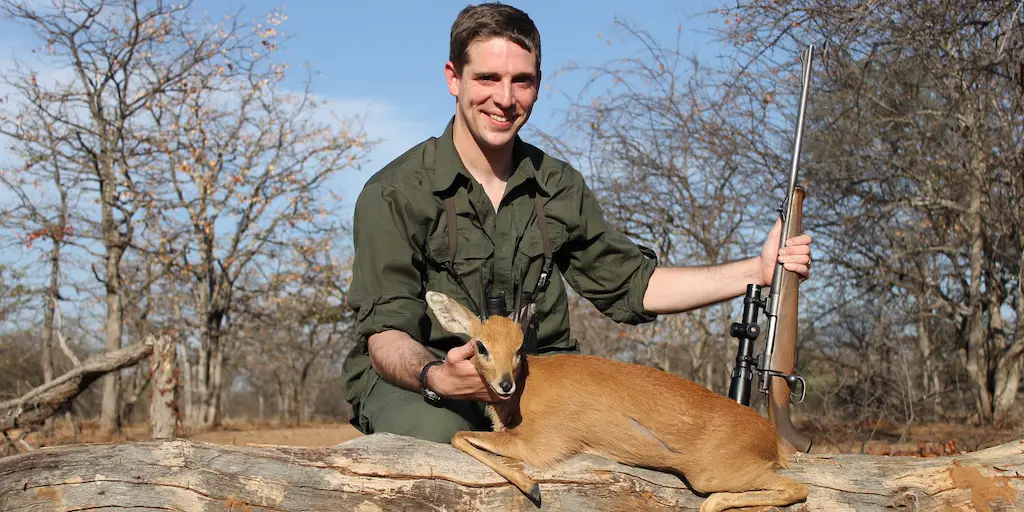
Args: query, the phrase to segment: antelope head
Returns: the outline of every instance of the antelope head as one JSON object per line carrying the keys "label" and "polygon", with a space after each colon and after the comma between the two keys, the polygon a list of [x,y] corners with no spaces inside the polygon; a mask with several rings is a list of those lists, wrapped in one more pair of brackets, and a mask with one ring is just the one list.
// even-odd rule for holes
{"label": "antelope head", "polygon": [[523,354],[523,327],[529,324],[529,319],[536,307],[531,303],[515,310],[508,316],[493,315],[483,320],[469,309],[445,294],[429,291],[426,294],[426,301],[443,328],[450,333],[464,335],[475,342],[476,353],[473,358],[474,365],[494,393],[503,400],[511,397],[516,390],[516,372],[520,365]]}

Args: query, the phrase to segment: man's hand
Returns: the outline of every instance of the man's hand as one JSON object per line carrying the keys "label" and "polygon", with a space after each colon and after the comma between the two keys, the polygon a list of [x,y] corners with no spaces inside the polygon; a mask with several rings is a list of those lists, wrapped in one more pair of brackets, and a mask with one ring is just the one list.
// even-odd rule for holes
{"label": "man's hand", "polygon": [[476,347],[475,340],[471,339],[463,345],[451,349],[447,354],[445,363],[431,368],[427,375],[427,382],[429,387],[444,398],[490,402],[497,402],[501,399],[494,393],[476,369],[471,359],[475,353]]}
{"label": "man's hand", "polygon": [[782,219],[778,218],[762,248],[761,262],[762,286],[769,286],[773,278],[776,261],[783,263],[785,269],[797,273],[802,280],[809,277],[812,258],[810,244],[812,240],[808,234],[802,234],[787,240],[786,246],[779,250],[779,240],[781,236],[782,224]]}

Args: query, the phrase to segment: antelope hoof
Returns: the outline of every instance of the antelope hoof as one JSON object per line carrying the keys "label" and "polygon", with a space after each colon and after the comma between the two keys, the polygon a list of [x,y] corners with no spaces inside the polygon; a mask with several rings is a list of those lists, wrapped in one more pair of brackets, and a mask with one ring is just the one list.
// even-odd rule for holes
{"label": "antelope hoof", "polygon": [[533,502],[539,507],[541,503],[541,498],[540,489],[538,484],[534,483],[528,495]]}

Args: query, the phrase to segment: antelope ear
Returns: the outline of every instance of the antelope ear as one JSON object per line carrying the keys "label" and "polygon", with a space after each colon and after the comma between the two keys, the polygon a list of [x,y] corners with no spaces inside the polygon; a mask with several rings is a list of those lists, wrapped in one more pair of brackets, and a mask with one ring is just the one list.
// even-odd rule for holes
{"label": "antelope ear", "polygon": [[464,334],[470,336],[479,329],[481,322],[471,311],[447,295],[438,292],[428,291],[425,298],[427,303],[442,326],[445,330],[454,334]]}

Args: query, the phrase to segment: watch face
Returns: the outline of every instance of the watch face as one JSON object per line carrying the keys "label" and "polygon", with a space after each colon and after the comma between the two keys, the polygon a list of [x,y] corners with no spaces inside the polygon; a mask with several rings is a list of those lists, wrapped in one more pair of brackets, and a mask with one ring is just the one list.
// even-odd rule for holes
{"label": "watch face", "polygon": [[440,397],[434,391],[427,389],[423,389],[423,393],[427,401],[433,403],[437,403],[440,401]]}

